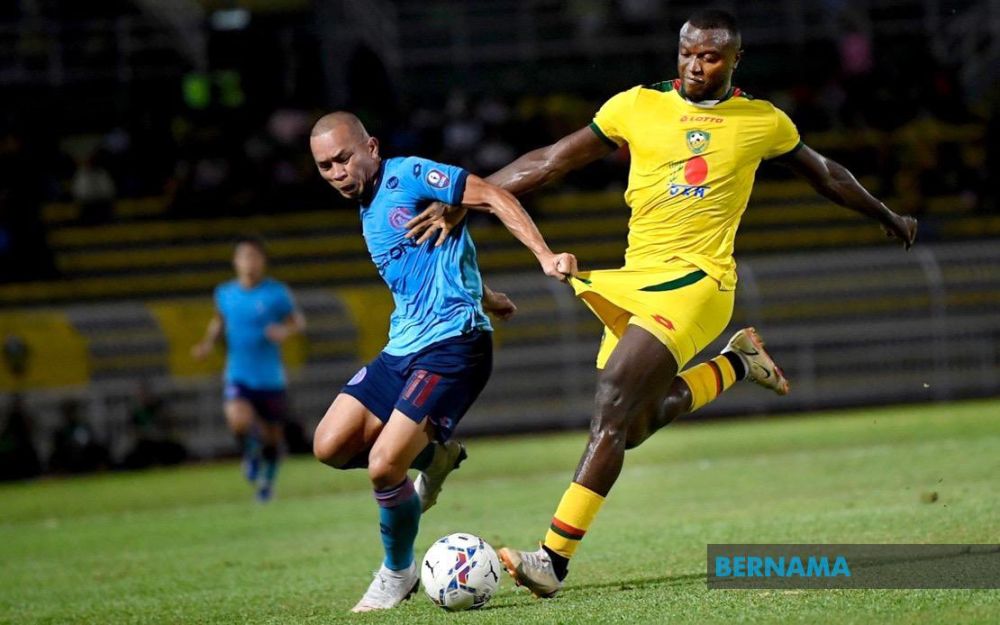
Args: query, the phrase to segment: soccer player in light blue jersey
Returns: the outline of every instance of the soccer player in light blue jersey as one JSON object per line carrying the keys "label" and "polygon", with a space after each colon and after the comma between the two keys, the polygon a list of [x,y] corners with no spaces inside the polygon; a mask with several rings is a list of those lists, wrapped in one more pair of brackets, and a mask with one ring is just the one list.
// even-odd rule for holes
{"label": "soccer player in light blue jersey", "polygon": [[[352,611],[361,612],[396,607],[416,590],[420,575],[414,559],[414,544],[421,514],[435,502],[445,476],[466,456],[463,446],[450,439],[455,427],[484,387],[492,369],[492,328],[487,312],[506,318],[516,309],[505,295],[493,292],[482,283],[474,243],[463,221],[439,247],[407,238],[406,223],[431,202],[440,201],[493,213],[537,258],[545,274],[563,280],[577,269],[575,256],[551,252],[531,218],[513,196],[460,168],[415,157],[382,159],[377,142],[353,114],[338,111],[322,117],[311,130],[310,147],[320,175],[343,196],[359,201],[363,235],[374,263],[392,293],[395,302],[387,347],[345,385],[316,429],[313,452],[320,461],[339,469],[366,467],[380,511],[380,525],[385,558],[371,585]],[[422,471],[414,483],[406,473],[412,467]]]}
{"label": "soccer player in light blue jersey", "polygon": [[242,237],[235,245],[233,262],[236,278],[218,286],[215,291],[215,312],[202,340],[192,348],[192,355],[199,360],[206,358],[218,340],[224,336],[227,356],[224,377],[224,411],[228,426],[237,437],[242,448],[244,476],[256,487],[256,498],[263,503],[270,500],[279,462],[287,410],[286,379],[279,345],[305,328],[305,318],[296,306],[290,290],[283,282],[266,277],[267,255],[263,240],[253,237]]}

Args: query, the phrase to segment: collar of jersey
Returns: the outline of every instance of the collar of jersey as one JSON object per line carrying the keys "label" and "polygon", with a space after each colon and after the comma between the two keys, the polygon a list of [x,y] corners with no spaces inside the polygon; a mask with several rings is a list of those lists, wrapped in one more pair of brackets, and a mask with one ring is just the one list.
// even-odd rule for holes
{"label": "collar of jersey", "polygon": [[712,108],[723,102],[741,94],[741,90],[735,86],[731,86],[730,88],[722,98],[714,100],[705,100],[696,102],[687,98],[684,92],[683,85],[680,79],[675,79],[668,83],[677,94],[687,103],[700,108]]}

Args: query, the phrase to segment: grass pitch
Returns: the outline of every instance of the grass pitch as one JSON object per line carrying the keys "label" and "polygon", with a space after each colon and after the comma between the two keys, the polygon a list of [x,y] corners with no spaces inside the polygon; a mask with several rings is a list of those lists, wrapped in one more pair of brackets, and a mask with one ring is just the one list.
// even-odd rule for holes
{"label": "grass pitch", "polygon": [[[327,470],[308,457],[290,460],[279,477],[276,502],[256,506],[234,463],[0,486],[0,623],[514,623],[518,625],[565,623],[1000,623],[1000,591],[708,591],[705,585],[706,543],[983,543],[1000,541],[1000,402],[970,402],[783,418],[673,425],[628,455],[623,474],[573,562],[566,589],[554,600],[538,601],[505,579],[498,595],[483,611],[449,614],[433,606],[422,593],[395,611],[356,616],[347,613],[366,587],[381,558],[376,509],[364,473]],[[532,546],[543,534],[583,447],[584,433],[471,440],[469,460],[450,479],[438,504],[422,521],[417,556],[437,537],[455,531],[477,532],[495,545]]]}

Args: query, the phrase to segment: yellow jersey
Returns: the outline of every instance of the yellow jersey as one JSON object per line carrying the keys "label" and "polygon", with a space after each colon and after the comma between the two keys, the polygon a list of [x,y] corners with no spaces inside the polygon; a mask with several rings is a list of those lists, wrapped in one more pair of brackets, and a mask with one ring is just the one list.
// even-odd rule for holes
{"label": "yellow jersey", "polygon": [[735,87],[719,102],[695,104],[681,96],[679,79],[650,86],[638,86],[611,97],[596,114],[590,128],[602,139],[616,147],[628,143],[631,161],[625,200],[631,210],[625,268],[639,270],[661,269],[678,260],[699,268],[720,283],[722,290],[735,289],[736,275],[733,253],[736,232],[750,195],[756,170],[761,161],[790,154],[801,146],[799,133],[787,115],[769,102],[752,98]]}

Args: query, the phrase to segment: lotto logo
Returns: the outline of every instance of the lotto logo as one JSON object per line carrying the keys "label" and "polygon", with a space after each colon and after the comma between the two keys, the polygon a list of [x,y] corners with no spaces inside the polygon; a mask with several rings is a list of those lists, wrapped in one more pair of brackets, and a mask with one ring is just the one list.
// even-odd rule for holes
{"label": "lotto logo", "polygon": [[426,179],[427,183],[434,188],[443,189],[448,187],[450,183],[449,177],[444,173],[436,169],[432,169],[427,172]]}

